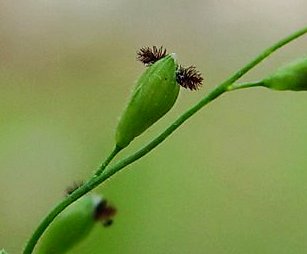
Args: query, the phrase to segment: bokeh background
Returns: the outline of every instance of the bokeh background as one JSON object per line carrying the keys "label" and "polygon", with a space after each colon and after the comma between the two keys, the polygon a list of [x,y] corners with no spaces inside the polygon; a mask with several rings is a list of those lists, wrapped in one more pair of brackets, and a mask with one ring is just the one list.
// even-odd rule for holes
{"label": "bokeh background", "polygon": [[[213,87],[274,42],[307,24],[307,1],[300,0],[247,1],[243,0],[219,1],[214,0],[202,1],[141,1],[137,0],[89,1],[28,0],[24,1],[0,1],[0,247],[5,247],[10,254],[21,253],[24,244],[41,219],[63,196],[64,189],[73,182],[88,178],[114,145],[114,129],[136,79],[145,68],[135,60],[135,50],[144,45],[164,45],[170,52],[177,52],[178,61],[184,65],[195,64],[205,77],[205,86],[197,92],[182,91],[174,109],[145,134],[137,139],[119,158],[132,152],[155,136],[182,112],[205,94]],[[107,197],[119,210],[114,226],[106,229],[98,225],[87,240],[79,244],[71,253],[147,253],[209,253],[298,254],[307,252],[307,142],[307,92],[276,92],[261,88],[233,92],[223,96],[193,117],[152,153],[115,176],[96,191]],[[301,38],[279,51],[243,79],[252,80],[260,78],[292,59],[306,55],[307,38]]]}

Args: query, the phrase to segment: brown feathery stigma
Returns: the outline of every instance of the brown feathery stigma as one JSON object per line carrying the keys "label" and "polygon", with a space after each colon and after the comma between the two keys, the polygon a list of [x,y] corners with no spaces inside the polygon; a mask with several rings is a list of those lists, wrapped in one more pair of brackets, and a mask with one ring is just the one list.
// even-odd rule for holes
{"label": "brown feathery stigma", "polygon": [[203,79],[200,72],[196,70],[196,67],[194,66],[184,67],[179,65],[177,70],[176,73],[176,80],[181,87],[187,88],[191,90],[197,90],[202,84]]}
{"label": "brown feathery stigma", "polygon": [[97,221],[102,221],[103,225],[106,227],[112,225],[113,221],[112,219],[115,215],[117,211],[116,208],[108,204],[107,200],[103,199],[97,205],[94,214],[94,219]]}
{"label": "brown feathery stigma", "polygon": [[157,61],[161,59],[167,55],[167,52],[165,48],[164,50],[162,45],[159,49],[155,46],[151,47],[153,48],[147,47],[142,47],[137,53],[137,60],[141,61],[145,66],[147,66],[151,65]]}

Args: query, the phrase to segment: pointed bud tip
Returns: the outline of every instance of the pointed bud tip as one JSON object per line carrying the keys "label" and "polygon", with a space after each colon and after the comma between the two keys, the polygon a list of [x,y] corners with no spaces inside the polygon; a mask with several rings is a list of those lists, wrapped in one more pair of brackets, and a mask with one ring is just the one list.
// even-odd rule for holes
{"label": "pointed bud tip", "polygon": [[177,61],[177,57],[176,53],[172,53],[168,54],[175,60],[176,63]]}

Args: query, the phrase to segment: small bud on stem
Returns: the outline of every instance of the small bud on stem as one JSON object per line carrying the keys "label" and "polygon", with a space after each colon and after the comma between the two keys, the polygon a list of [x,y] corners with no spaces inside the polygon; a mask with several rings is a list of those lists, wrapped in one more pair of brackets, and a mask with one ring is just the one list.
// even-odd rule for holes
{"label": "small bud on stem", "polygon": [[74,203],[56,218],[52,224],[51,224],[43,238],[40,240],[38,253],[47,254],[60,254],[65,253],[71,249],[74,246],[87,237],[93,228],[96,221],[102,221],[103,225],[110,223],[111,218],[115,215],[116,209],[108,205],[106,200],[96,195],[85,195]]}
{"label": "small bud on stem", "polygon": [[170,54],[151,65],[138,80],[129,103],[120,119],[116,132],[116,145],[121,148],[126,147],[133,139],[141,134],[171,109],[177,98],[179,91],[179,87],[176,83],[176,64],[174,59]]}
{"label": "small bud on stem", "polygon": [[279,69],[273,74],[267,78],[263,80],[263,86],[265,86],[272,89],[279,90],[291,90],[298,91],[307,90],[307,58],[303,58],[295,61],[289,64],[284,66]]}
{"label": "small bud on stem", "polygon": [[173,106],[179,94],[179,88],[178,84],[183,87],[191,90],[195,90],[199,88],[203,79],[194,66],[186,68],[177,65],[173,54],[166,55],[166,50],[162,47],[158,48],[154,46],[153,48],[145,47],[141,48],[137,55],[137,59],[144,63],[148,68],[138,80],[128,105],[120,119],[116,132],[116,146],[120,148],[126,147],[133,139],[141,134],[170,110]]}

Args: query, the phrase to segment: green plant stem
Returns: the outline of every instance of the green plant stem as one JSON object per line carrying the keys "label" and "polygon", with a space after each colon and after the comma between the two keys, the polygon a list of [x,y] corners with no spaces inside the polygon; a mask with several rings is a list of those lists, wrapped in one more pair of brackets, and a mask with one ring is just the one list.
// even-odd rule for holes
{"label": "green plant stem", "polygon": [[254,81],[252,82],[235,83],[234,83],[229,86],[228,86],[227,90],[230,91],[232,91],[245,88],[255,87],[264,86],[263,81]]}
{"label": "green plant stem", "polygon": [[301,36],[307,32],[307,26],[283,39],[264,51],[249,63],[215,88],[206,96],[184,113],[176,120],[164,131],[157,137],[148,144],[133,154],[123,159],[108,169],[108,168],[100,174],[96,175],[57,205],[51,211],[41,222],[38,227],[34,232],[24,249],[24,254],[31,254],[37,242],[49,225],[56,217],[60,213],[69,205],[88,192],[93,189],[119,171],[123,168],[144,156],[161,143],[189,118],[206,105],[227,91],[231,90],[231,85],[246,73],[275,51],[293,40]]}
{"label": "green plant stem", "polygon": [[97,170],[94,175],[94,177],[96,177],[101,174],[104,170],[114,158],[114,157],[123,149],[117,146],[115,146],[115,147],[111,153],[107,158],[100,166]]}

